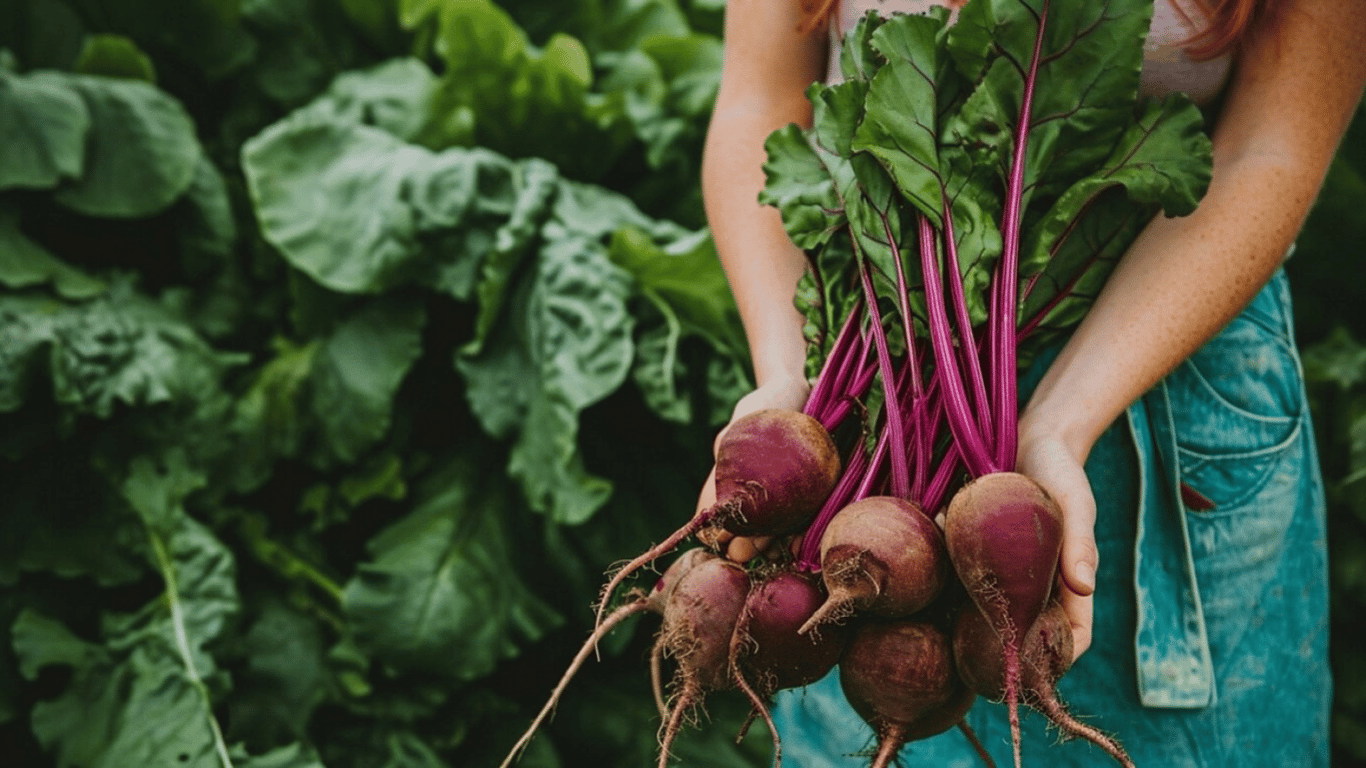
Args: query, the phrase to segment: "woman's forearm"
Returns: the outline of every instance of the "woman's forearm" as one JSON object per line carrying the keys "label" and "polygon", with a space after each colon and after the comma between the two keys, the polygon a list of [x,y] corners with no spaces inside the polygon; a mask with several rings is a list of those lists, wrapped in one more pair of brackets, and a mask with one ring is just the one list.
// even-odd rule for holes
{"label": "woman's forearm", "polygon": [[802,119],[800,112],[793,108],[791,118],[775,125],[777,111],[752,112],[741,107],[714,115],[704,157],[703,176],[704,199],[711,230],[748,339],[758,385],[782,375],[801,375],[806,357],[802,330],[804,319],[792,303],[797,284],[805,269],[805,255],[789,241],[776,209],[758,204],[757,197],[764,184],[762,138],[779,126]]}
{"label": "woman's forearm", "polygon": [[731,0],[726,6],[725,55],[717,101],[709,127],[702,168],[702,189],[708,221],[746,332],[758,385],[780,378],[801,377],[805,365],[804,320],[793,304],[796,286],[805,269],[805,255],[789,241],[776,209],[760,205],[756,199],[764,184],[765,140],[773,131],[789,124],[809,125],[812,110],[804,92],[809,84],[824,77],[827,39],[822,30],[799,32],[800,3],[770,0]]}

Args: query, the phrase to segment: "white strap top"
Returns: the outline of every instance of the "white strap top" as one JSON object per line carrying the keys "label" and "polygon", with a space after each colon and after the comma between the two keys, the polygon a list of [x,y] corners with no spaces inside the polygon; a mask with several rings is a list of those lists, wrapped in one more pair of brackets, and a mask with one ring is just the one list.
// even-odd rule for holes
{"label": "white strap top", "polygon": [[[1203,18],[1199,9],[1187,0],[1155,0],[1153,19],[1145,46],[1143,69],[1140,84],[1140,95],[1147,97],[1160,97],[1175,92],[1184,92],[1200,105],[1207,105],[1217,97],[1227,81],[1233,57],[1227,53],[1216,58],[1203,61],[1193,61],[1179,44],[1198,31],[1173,5],[1179,2],[1186,15],[1197,22]],[[935,5],[956,5],[942,0],[838,0],[837,25],[832,25],[833,46],[839,46],[839,37],[854,27],[859,19],[874,8],[884,15],[894,12],[923,13]],[[837,82],[840,78],[838,56],[832,54],[828,82]]]}

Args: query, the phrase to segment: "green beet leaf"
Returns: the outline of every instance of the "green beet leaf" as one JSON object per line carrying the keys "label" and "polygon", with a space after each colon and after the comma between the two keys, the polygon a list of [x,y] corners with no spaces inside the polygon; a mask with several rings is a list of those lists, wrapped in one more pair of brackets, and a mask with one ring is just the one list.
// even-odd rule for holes
{"label": "green beet leaf", "polygon": [[87,299],[102,293],[107,287],[104,282],[58,259],[41,246],[24,236],[18,226],[17,217],[0,209],[0,283],[13,290],[48,284],[61,296],[68,299]]}

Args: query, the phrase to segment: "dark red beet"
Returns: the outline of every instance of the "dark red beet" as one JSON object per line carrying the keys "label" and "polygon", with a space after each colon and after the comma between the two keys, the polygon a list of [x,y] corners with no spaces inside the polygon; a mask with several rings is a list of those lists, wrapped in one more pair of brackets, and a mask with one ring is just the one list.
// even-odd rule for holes
{"label": "dark red beet", "polygon": [[961,685],[954,669],[950,639],[946,632],[933,623],[905,619],[892,621],[866,621],[856,627],[840,663],[840,682],[845,695],[852,707],[875,731],[879,742],[872,768],[884,768],[891,764],[898,751],[922,729],[932,729],[938,710],[960,693]]}
{"label": "dark red beet", "polygon": [[890,495],[865,498],[848,505],[832,518],[821,539],[822,576],[829,598],[802,631],[861,612],[889,618],[908,616],[926,607],[941,593],[948,578],[948,559],[940,529],[913,503]]}
{"label": "dark red beet", "polygon": [[[1056,693],[1057,683],[1070,668],[1073,656],[1072,627],[1060,603],[1051,602],[1024,636],[1020,649],[1020,684],[1023,702],[1041,712],[1066,735],[1084,738],[1099,746],[1123,765],[1133,768],[1133,764],[1122,746],[1112,737],[1075,719],[1066,709]],[[955,626],[953,644],[960,675],[969,687],[983,696],[1000,700],[1006,693],[1006,678],[1001,641],[984,615],[972,605],[965,607]]]}
{"label": "dark red beet", "polygon": [[597,642],[627,617],[647,611],[663,615],[670,600],[683,580],[694,568],[703,563],[720,559],[715,554],[696,547],[676,559],[656,583],[649,593],[643,593],[637,590],[635,598],[618,608],[601,621],[572,661],[541,711],[502,763],[502,768],[507,768],[527,745],[541,724],[553,710],[569,683],[596,646]]}
{"label": "dark red beet", "polygon": [[706,526],[718,526],[742,536],[779,536],[799,532],[808,525],[835,486],[841,469],[838,452],[829,433],[813,418],[794,410],[766,409],[743,416],[731,424],[717,446],[716,473],[716,503],[696,514],[689,522],[661,542],[619,568],[604,587],[598,610],[600,620],[617,588],[631,575]]}
{"label": "dark red beet", "polygon": [[717,448],[715,521],[733,533],[746,536],[780,536],[799,532],[807,526],[818,512],[838,480],[841,467],[836,448],[828,431],[815,419],[795,411],[766,409],[749,414],[733,423]]}
{"label": "dark red beet", "polygon": [[754,713],[764,718],[773,734],[775,765],[781,765],[781,745],[765,699],[778,690],[805,686],[823,677],[833,669],[843,651],[849,633],[844,626],[833,626],[827,631],[803,634],[798,631],[825,600],[814,575],[792,571],[781,571],[759,582],[752,587],[732,638],[730,658],[736,684],[751,700]]}
{"label": "dark red beet", "polygon": [[749,577],[744,569],[728,560],[714,558],[698,562],[682,576],[669,598],[664,611],[664,619],[657,641],[657,653],[673,658],[677,665],[671,709],[661,733],[659,767],[664,768],[668,762],[670,747],[687,713],[710,691],[730,687],[734,678],[730,663],[730,648],[735,626],[744,607],[750,586]]}
{"label": "dark red beet", "polygon": [[1060,507],[1039,485],[1026,476],[1011,471],[985,475],[970,482],[952,498],[945,514],[946,545],[954,568],[972,600],[1000,638],[1005,675],[1005,702],[1009,710],[1016,767],[1021,763],[1018,713],[1019,669],[1019,646],[1021,639],[1038,618],[1051,594],[1062,546],[1062,517]]}

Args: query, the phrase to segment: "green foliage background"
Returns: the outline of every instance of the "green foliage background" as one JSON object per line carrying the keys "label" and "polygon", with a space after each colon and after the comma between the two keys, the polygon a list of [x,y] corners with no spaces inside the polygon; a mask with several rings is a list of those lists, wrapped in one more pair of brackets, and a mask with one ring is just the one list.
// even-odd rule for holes
{"label": "green foliage background", "polygon": [[[586,635],[602,572],[686,519],[707,466],[710,438],[748,382],[745,345],[701,216],[696,166],[719,71],[722,0],[136,0],[0,0],[0,299],[0,757],[13,766],[484,766],[498,763]],[[1358,120],[1291,264],[1332,505],[1336,638],[1353,636],[1366,596],[1366,359],[1363,281],[1350,279],[1366,241],[1366,136]],[[616,632],[521,764],[533,768],[651,764],[657,725],[644,663],[655,620],[645,617]],[[769,740],[759,727],[735,743],[746,707],[724,694],[710,700],[706,727],[688,730],[677,751],[688,766],[765,765]],[[1336,750],[1344,762],[1366,758],[1366,661],[1337,652]]]}

